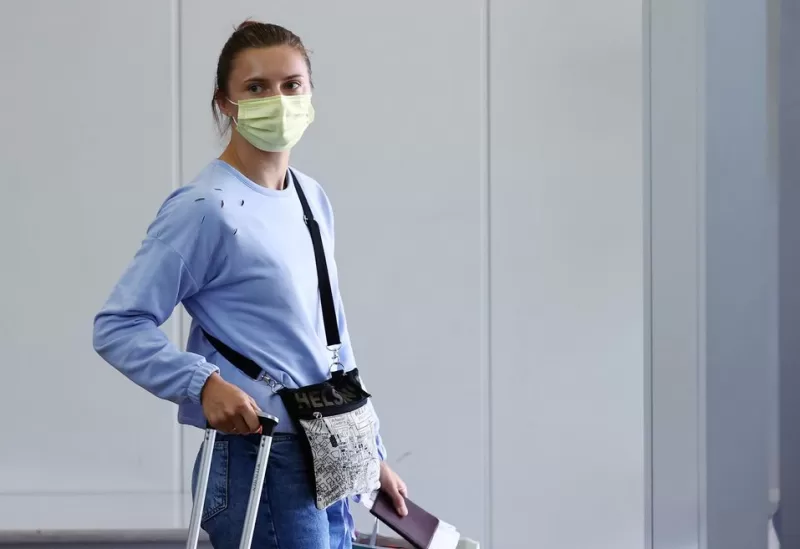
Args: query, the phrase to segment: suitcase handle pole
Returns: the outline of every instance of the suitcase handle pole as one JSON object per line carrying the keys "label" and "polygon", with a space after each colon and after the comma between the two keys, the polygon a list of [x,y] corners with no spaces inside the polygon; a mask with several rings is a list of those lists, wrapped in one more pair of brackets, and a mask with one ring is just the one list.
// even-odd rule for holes
{"label": "suitcase handle pole", "polygon": [[197,482],[195,502],[192,508],[186,549],[196,549],[198,543],[200,528],[211,465],[211,460],[217,431],[209,426],[205,431],[203,446],[199,468],[199,474]]}
{"label": "suitcase handle pole", "polygon": [[278,423],[278,418],[266,414],[259,414],[259,421],[261,428],[261,436],[246,514],[239,549],[250,549],[254,533],[258,510],[261,498],[269,455],[274,431]]}
{"label": "suitcase handle pole", "polygon": [[[250,549],[253,537],[259,504],[262,493],[268,459],[274,431],[279,421],[276,417],[260,412],[258,415],[261,428],[261,436],[258,453],[240,545],[240,549]],[[197,485],[192,509],[186,549],[197,549],[202,518],[217,431],[208,424],[205,432],[198,474]]]}

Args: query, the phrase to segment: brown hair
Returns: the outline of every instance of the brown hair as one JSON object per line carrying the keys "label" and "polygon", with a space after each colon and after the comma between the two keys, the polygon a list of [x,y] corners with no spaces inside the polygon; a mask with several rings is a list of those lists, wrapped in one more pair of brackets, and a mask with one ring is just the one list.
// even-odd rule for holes
{"label": "brown hair", "polygon": [[300,38],[295,34],[282,26],[249,20],[245,20],[236,28],[223,47],[218,60],[214,92],[211,103],[213,116],[221,133],[225,133],[230,128],[230,120],[224,121],[225,117],[220,111],[217,101],[220,93],[228,95],[228,80],[236,57],[243,51],[250,48],[264,48],[276,46],[288,46],[293,48],[302,55],[306,64],[310,79],[311,75],[311,65],[308,52]]}

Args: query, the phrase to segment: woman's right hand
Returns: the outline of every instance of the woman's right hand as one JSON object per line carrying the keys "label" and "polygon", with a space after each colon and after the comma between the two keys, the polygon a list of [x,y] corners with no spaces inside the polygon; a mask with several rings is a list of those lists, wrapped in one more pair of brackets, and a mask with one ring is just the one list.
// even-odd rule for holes
{"label": "woman's right hand", "polygon": [[260,410],[255,401],[247,394],[236,386],[223,380],[221,376],[215,372],[207,380],[201,393],[201,402],[205,417],[212,428],[226,433],[245,434],[256,433],[260,431],[260,424],[257,414]]}

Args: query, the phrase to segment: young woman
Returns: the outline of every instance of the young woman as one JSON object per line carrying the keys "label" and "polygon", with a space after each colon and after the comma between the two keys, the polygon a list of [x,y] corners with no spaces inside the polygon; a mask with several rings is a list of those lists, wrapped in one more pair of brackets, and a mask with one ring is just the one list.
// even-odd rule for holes
{"label": "young woman", "polygon": [[[300,387],[324,381],[330,374],[330,353],[326,346],[314,252],[298,194],[304,194],[322,233],[342,344],[338,359],[347,371],[355,367],[333,256],[334,228],[332,208],[322,188],[313,179],[289,167],[289,153],[314,118],[310,61],[304,45],[295,34],[277,25],[245,21],[230,37],[219,56],[212,110],[223,131],[230,131],[229,145],[191,183],[172,193],[163,203],[142,244],[95,321],[94,346],[99,354],[128,378],[157,396],[179,404],[178,422],[203,428],[207,421],[220,432],[214,450],[202,524],[216,549],[238,548],[256,456],[259,410],[280,418],[270,458],[252,547],[262,549],[337,549],[351,547],[353,528],[347,497],[321,510],[315,505],[313,479],[308,470],[297,428],[274,390],[275,386]],[[159,328],[181,302],[193,318],[186,351],[179,350]],[[210,343],[206,332],[260,365],[271,384],[253,380],[221,356]],[[385,451],[378,434],[375,446],[380,457],[380,488],[393,498],[399,514],[405,515],[405,484],[385,463]]]}

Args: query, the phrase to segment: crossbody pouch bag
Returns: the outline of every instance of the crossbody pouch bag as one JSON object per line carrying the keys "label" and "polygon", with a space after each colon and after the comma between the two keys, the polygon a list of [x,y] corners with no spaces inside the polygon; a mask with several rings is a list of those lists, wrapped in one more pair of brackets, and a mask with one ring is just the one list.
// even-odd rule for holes
{"label": "crossbody pouch bag", "polygon": [[313,215],[303,191],[292,173],[294,185],[303,209],[304,219],[312,240],[318,279],[319,294],[328,349],[332,356],[329,378],[322,382],[297,388],[284,387],[268,377],[260,366],[205,332],[205,336],[216,350],[232,364],[253,379],[267,382],[280,397],[289,415],[297,425],[304,441],[305,452],[313,478],[317,509],[323,509],[344,498],[371,493],[380,487],[380,459],[377,446],[377,418],[371,402],[371,396],[364,388],[357,369],[346,371],[339,358],[341,344],[330,279],[319,226]]}

